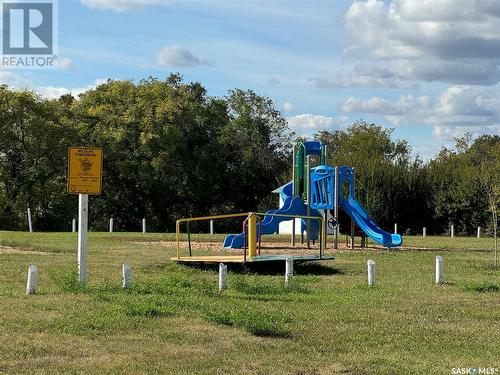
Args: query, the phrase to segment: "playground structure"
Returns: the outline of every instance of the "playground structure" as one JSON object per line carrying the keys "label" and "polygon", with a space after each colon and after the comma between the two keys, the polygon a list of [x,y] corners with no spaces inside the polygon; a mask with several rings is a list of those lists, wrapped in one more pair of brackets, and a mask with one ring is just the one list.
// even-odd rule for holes
{"label": "playground structure", "polygon": [[[355,224],[372,240],[388,248],[402,246],[402,237],[398,234],[391,234],[380,228],[369,216],[355,197],[355,172],[351,166],[328,166],[327,147],[319,141],[305,141],[297,144],[293,150],[293,179],[280,188],[281,207],[264,213],[254,212],[212,216],[178,219],[176,227],[177,255],[172,260],[179,262],[226,263],[244,263],[270,261],[281,261],[291,256],[298,261],[325,260],[335,259],[330,255],[324,255],[327,247],[328,223],[333,228],[333,248],[338,249],[339,233],[339,213],[342,209],[351,219],[350,233],[352,246],[354,246]],[[227,235],[222,246],[226,249],[243,249],[243,254],[212,256],[192,256],[189,223],[194,221],[215,220],[228,218],[243,218],[242,233]],[[295,247],[296,228],[303,239],[305,233],[307,246],[318,241],[319,254],[298,255],[296,250],[293,254],[261,254],[261,246],[262,236],[278,233],[281,223],[292,221],[291,245]],[[180,232],[182,223],[186,222],[189,256],[180,256]]]}

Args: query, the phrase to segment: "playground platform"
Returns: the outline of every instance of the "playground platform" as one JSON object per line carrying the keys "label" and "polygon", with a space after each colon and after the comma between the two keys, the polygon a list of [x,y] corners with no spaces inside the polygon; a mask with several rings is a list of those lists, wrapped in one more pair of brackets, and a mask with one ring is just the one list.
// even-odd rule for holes
{"label": "playground platform", "polygon": [[252,257],[247,257],[245,261],[244,255],[240,255],[200,256],[172,257],[171,260],[180,263],[202,263],[206,264],[229,263],[236,264],[276,262],[283,262],[289,258],[293,258],[294,262],[299,263],[311,261],[321,261],[334,260],[335,256],[323,255],[322,256],[309,254],[305,255],[270,254],[272,255],[259,255]]}

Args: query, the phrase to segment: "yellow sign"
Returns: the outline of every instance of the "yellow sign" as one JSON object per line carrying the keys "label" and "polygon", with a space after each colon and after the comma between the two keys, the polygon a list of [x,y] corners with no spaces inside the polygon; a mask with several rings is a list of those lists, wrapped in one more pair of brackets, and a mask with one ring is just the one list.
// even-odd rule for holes
{"label": "yellow sign", "polygon": [[102,186],[102,178],[103,152],[101,148],[79,147],[70,147],[68,150],[68,180],[67,189],[69,194],[85,194],[96,195],[101,194]]}

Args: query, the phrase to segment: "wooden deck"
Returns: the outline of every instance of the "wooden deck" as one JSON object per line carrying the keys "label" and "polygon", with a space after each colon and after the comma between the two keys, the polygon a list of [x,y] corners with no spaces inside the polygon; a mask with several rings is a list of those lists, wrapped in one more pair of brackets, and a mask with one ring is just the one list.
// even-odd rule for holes
{"label": "wooden deck", "polygon": [[284,261],[288,258],[293,258],[295,263],[296,262],[317,261],[332,260],[336,257],[329,255],[325,255],[321,257],[318,255],[298,255],[276,254],[269,255],[261,255],[253,257],[247,257],[246,262],[245,261],[243,255],[220,255],[206,256],[178,257],[173,257],[170,259],[178,263],[206,263],[210,264],[223,263],[237,263],[242,264],[246,263],[267,262],[275,262]]}

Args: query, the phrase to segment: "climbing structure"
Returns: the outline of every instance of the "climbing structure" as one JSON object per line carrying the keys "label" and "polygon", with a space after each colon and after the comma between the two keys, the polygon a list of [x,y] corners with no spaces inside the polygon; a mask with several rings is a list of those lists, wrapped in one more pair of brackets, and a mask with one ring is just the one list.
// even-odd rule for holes
{"label": "climbing structure", "polygon": [[[352,167],[344,166],[333,167],[328,166],[327,149],[321,141],[306,141],[297,143],[293,151],[293,179],[281,189],[282,206],[278,209],[266,211],[266,215],[257,225],[257,232],[263,234],[273,234],[278,232],[280,222],[294,220],[293,216],[302,215],[327,218],[329,214],[333,217],[335,244],[337,248],[338,234],[338,218],[340,209],[346,212],[365,234],[378,243],[388,247],[396,247],[402,245],[402,239],[400,235],[386,232],[375,224],[355,197],[355,174]],[[306,234],[308,242],[318,240],[320,227],[316,221],[302,219],[297,233]],[[224,242],[224,248],[243,248],[247,240],[247,235],[245,231],[239,234],[228,235]],[[314,158],[319,165],[315,167],[311,166]],[[295,225],[291,235],[295,236]],[[269,216],[272,214],[277,214],[282,216]],[[353,237],[353,227],[350,233]]]}

